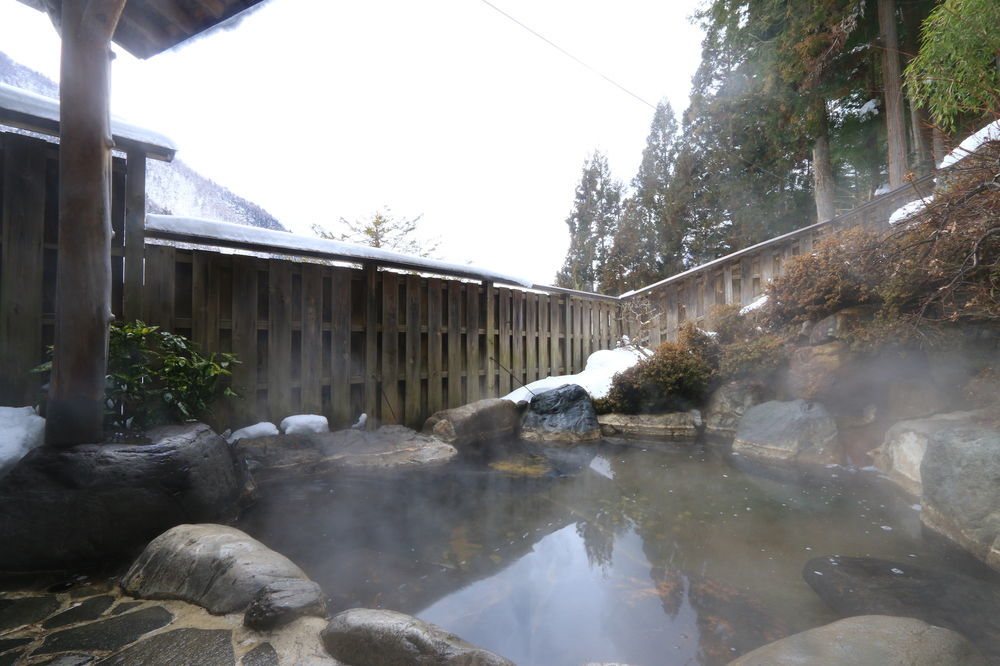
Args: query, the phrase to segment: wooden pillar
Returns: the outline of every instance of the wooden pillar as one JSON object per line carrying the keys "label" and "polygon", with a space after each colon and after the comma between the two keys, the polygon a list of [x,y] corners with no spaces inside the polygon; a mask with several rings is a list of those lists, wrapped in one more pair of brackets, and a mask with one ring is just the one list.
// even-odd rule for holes
{"label": "wooden pillar", "polygon": [[132,321],[141,317],[143,272],[146,164],[146,153],[137,149],[130,149],[127,154],[126,194],[124,294],[123,312],[125,321]]}
{"label": "wooden pillar", "polygon": [[63,0],[61,18],[62,43],[60,99],[61,119],[60,131],[59,260],[56,282],[55,348],[46,425],[46,443],[59,446],[102,441],[108,327],[111,317],[111,290],[110,149],[112,144],[109,113],[110,41],[126,0]]}

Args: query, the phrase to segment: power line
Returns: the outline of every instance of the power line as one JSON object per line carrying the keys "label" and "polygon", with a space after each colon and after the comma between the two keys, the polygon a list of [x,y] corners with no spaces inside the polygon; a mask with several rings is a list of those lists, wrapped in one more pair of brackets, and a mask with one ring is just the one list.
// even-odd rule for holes
{"label": "power line", "polygon": [[487,0],[480,0],[485,4],[508,19],[557,50],[580,65],[594,73],[643,104],[655,110],[655,106],[633,92],[563,48],[550,40],[516,18],[512,16]]}

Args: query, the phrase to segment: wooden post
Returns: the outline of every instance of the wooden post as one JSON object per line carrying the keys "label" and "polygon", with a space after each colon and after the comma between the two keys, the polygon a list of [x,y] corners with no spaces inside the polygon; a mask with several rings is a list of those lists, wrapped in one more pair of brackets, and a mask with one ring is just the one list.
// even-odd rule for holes
{"label": "wooden post", "polygon": [[496,389],[496,322],[495,291],[492,281],[483,281],[483,287],[485,295],[486,311],[486,392],[485,397],[498,397]]}
{"label": "wooden post", "polygon": [[55,349],[46,423],[46,443],[59,446],[102,441],[106,364],[111,295],[110,149],[112,145],[109,110],[110,42],[126,0],[65,0],[62,4],[61,20],[62,42],[60,101],[61,116],[60,133],[59,260],[56,283]]}
{"label": "wooden post", "polygon": [[124,275],[124,297],[123,312],[125,321],[132,321],[141,317],[142,307],[143,260],[144,254],[145,188],[146,176],[146,153],[137,149],[130,149],[127,154],[126,169],[126,201]]}

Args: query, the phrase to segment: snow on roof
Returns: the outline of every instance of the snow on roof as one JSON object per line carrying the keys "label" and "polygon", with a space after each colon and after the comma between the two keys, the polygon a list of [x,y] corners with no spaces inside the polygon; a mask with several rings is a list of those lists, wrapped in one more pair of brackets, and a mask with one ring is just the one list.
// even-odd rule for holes
{"label": "snow on roof", "polygon": [[[57,135],[60,115],[58,100],[5,84],[0,83],[0,122],[10,122],[25,129]],[[112,116],[111,123],[112,134],[117,142],[137,144],[144,148],[151,157],[171,161],[177,149],[175,144],[164,135],[131,124]]]}
{"label": "snow on roof", "polygon": [[149,214],[146,218],[145,230],[175,236],[194,237],[210,245],[215,241],[262,246],[268,246],[258,249],[266,252],[269,248],[280,251],[305,252],[354,261],[372,261],[399,266],[406,269],[471,277],[514,284],[526,287],[534,286],[531,280],[500,272],[472,266],[449,263],[356,244],[299,235],[252,226],[209,220],[176,216]]}
{"label": "snow on roof", "polygon": [[988,124],[975,133],[966,138],[961,144],[947,155],[942,161],[938,167],[940,170],[946,168],[956,163],[967,156],[975,152],[987,141],[1000,141],[1000,118]]}

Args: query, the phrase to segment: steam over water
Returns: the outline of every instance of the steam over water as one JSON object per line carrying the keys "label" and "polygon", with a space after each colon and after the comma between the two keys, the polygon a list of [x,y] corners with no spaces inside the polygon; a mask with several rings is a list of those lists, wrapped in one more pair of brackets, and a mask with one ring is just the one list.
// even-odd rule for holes
{"label": "steam over water", "polygon": [[936,539],[923,537],[914,503],[869,474],[833,468],[816,480],[793,485],[737,472],[726,455],[700,445],[604,444],[596,447],[551,452],[552,458],[524,457],[490,468],[483,463],[391,476],[335,477],[268,487],[240,527],[298,563],[327,592],[331,613],[351,607],[382,607],[416,615],[523,665],[577,665],[592,661],[616,661],[634,664],[721,664],[771,640],[837,619],[801,577],[804,562],[821,555],[870,556],[953,570],[968,563]]}

